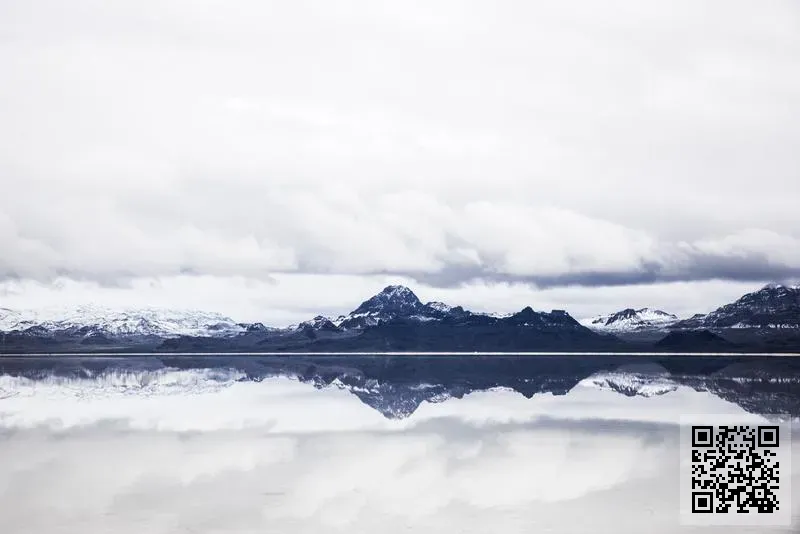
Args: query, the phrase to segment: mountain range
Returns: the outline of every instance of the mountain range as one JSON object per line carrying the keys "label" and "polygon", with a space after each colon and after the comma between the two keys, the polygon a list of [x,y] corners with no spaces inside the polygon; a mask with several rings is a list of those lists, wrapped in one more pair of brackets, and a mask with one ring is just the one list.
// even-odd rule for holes
{"label": "mountain range", "polygon": [[155,309],[116,310],[94,306],[33,312],[0,308],[0,351],[7,353],[60,352],[382,352],[406,351],[559,352],[567,351],[598,352],[667,351],[678,352],[800,352],[800,286],[769,284],[709,313],[684,319],[654,308],[627,309],[579,322],[564,310],[536,311],[529,306],[513,314],[500,315],[474,312],[439,302],[422,302],[409,287],[392,284],[366,300],[348,314],[336,317],[316,316],[297,325],[282,328],[268,327],[261,323],[241,323],[218,313]]}

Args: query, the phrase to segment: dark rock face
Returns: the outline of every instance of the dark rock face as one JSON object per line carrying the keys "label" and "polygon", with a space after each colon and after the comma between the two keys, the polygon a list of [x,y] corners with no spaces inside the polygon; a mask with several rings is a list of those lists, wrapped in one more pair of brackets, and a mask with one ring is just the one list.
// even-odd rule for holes
{"label": "dark rock face", "polygon": [[704,321],[707,315],[705,314],[696,314],[690,318],[679,321],[673,324],[671,328],[676,329],[699,329],[704,327],[705,323]]}
{"label": "dark rock face", "polygon": [[100,333],[93,333],[86,336],[80,341],[81,345],[97,345],[101,346],[106,345],[113,343],[113,341],[105,335]]}
{"label": "dark rock face", "polygon": [[338,343],[333,342],[328,346],[347,351],[424,351],[439,352],[458,351],[469,352],[518,351],[523,352],[617,350],[625,346],[615,338],[602,336],[580,326],[576,328],[548,325],[525,326],[500,322],[482,325],[471,324],[467,326],[463,325],[442,323],[419,323],[411,321],[397,320],[367,330],[359,336]]}
{"label": "dark rock face", "polygon": [[632,308],[627,308],[623,310],[614,314],[606,320],[605,324],[610,325],[625,319],[634,319],[638,317],[637,311]]}
{"label": "dark rock face", "polygon": [[698,352],[713,351],[726,351],[738,348],[737,345],[710,331],[706,330],[681,331],[671,332],[655,345],[659,348],[677,352],[684,351]]}
{"label": "dark rock face", "polygon": [[270,330],[261,322],[257,322],[255,323],[238,323],[238,325],[244,328],[246,332],[266,332]]}

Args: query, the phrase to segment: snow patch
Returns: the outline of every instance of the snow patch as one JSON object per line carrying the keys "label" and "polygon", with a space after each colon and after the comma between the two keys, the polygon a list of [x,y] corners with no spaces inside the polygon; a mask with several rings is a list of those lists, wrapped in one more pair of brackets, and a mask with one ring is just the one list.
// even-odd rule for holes
{"label": "snow patch", "polygon": [[678,320],[677,316],[657,309],[647,308],[642,308],[638,309],[627,309],[610,314],[597,316],[582,320],[581,324],[589,328],[602,331],[623,332],[627,332],[640,330],[665,329]]}

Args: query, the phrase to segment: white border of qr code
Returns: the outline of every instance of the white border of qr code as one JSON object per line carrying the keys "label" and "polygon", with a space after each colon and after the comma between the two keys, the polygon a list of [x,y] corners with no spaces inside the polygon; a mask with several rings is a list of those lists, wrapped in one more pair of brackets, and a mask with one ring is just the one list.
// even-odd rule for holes
{"label": "white border of qr code", "polygon": [[[771,417],[746,414],[742,416],[698,414],[681,416],[680,457],[681,472],[680,483],[680,506],[681,524],[688,525],[745,526],[791,526],[791,424]],[[768,507],[763,493],[755,494],[760,499],[748,504],[760,504],[761,512],[756,507],[746,506],[748,513],[739,512],[743,501],[739,499],[737,504],[729,506],[727,513],[718,513],[719,498],[725,495],[714,487],[692,487],[692,480],[712,481],[716,477],[722,477],[723,481],[732,474],[732,480],[728,480],[730,488],[734,488],[734,495],[738,490],[737,473],[742,474],[748,468],[740,469],[748,460],[745,453],[740,457],[738,466],[740,470],[728,470],[732,466],[727,455],[715,464],[719,471],[712,469],[714,465],[706,463],[706,459],[713,459],[714,453],[695,455],[695,460],[699,457],[703,459],[700,463],[692,462],[692,451],[716,451],[717,442],[710,447],[702,439],[715,438],[721,426],[744,426],[754,430],[758,427],[777,427],[779,440],[778,447],[763,447],[772,443],[762,441],[759,445],[757,434],[753,434],[753,444],[758,452],[768,451],[775,454],[771,461],[779,463],[776,475],[778,479],[777,488],[771,485],[778,508],[771,513],[763,513]],[[713,434],[703,436],[701,428],[696,436],[692,431],[693,427],[712,427]],[[740,443],[737,435],[736,447]]]}

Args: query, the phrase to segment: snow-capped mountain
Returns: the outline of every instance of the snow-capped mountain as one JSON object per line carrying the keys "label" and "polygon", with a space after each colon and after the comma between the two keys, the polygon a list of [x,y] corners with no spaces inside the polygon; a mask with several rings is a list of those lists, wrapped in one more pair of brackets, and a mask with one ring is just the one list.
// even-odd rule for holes
{"label": "snow-capped mountain", "polygon": [[349,314],[340,316],[334,319],[318,316],[297,326],[298,329],[330,330],[357,330],[388,323],[397,320],[404,320],[419,323],[438,322],[468,324],[473,326],[492,324],[512,326],[581,328],[581,325],[563,310],[554,310],[550,313],[534,311],[531,307],[527,307],[519,312],[508,314],[473,313],[460,306],[452,306],[436,301],[424,303],[407,287],[398,285],[391,285],[365,301]]}
{"label": "snow-capped mountain", "polygon": [[734,302],[723,306],[706,315],[698,315],[675,324],[673,328],[725,328],[744,329],[749,328],[772,329],[793,329],[800,328],[800,285],[788,286],[777,284],[768,284],[759,290],[745,295]]}
{"label": "snow-capped mountain", "polygon": [[234,335],[247,330],[249,325],[236,323],[233,319],[218,313],[190,310],[162,309],[158,308],[120,309],[89,305],[72,308],[56,308],[40,310],[26,310],[20,311],[0,309],[0,331],[6,332],[35,330],[38,336],[43,333],[58,334],[56,333],[88,336],[129,337],[149,336],[164,337],[191,336],[204,337]]}
{"label": "snow-capped mountain", "polygon": [[407,287],[399,285],[390,285],[377,294],[365,301],[352,312],[352,315],[365,315],[369,314],[380,315],[412,315],[420,311],[423,305],[414,292]]}
{"label": "snow-capped mountain", "polygon": [[0,308],[0,352],[64,352],[85,350],[88,345],[94,351],[136,348],[143,351],[192,352],[351,351],[610,351],[642,350],[648,346],[657,351],[706,351],[797,352],[800,348],[800,287],[771,284],[711,313],[680,321],[674,315],[652,308],[629,309],[579,322],[562,309],[543,312],[528,307],[511,314],[476,313],[440,302],[422,302],[407,286],[391,285],[364,301],[350,313],[333,318],[320,315],[291,327],[275,328],[259,323],[240,323],[219,313],[151,308],[135,309],[115,309],[97,306],[31,311]]}
{"label": "snow-capped mountain", "polygon": [[399,285],[391,285],[386,287],[381,291],[363,302],[354,310],[348,314],[333,318],[318,316],[311,320],[302,323],[297,327],[302,329],[311,328],[318,330],[356,330],[378,325],[400,318],[416,320],[421,322],[442,319],[467,313],[459,306],[453,307],[441,302],[434,302],[422,303],[412,290],[407,287]]}
{"label": "snow-capped mountain", "polygon": [[677,316],[657,309],[647,308],[634,309],[628,308],[615,313],[593,317],[581,322],[586,326],[596,330],[614,332],[628,332],[632,331],[666,329],[678,320]]}

